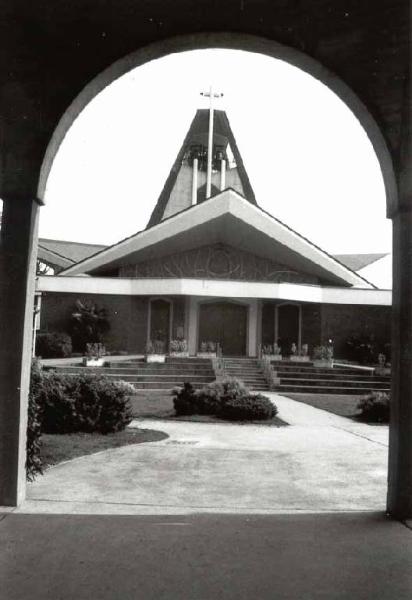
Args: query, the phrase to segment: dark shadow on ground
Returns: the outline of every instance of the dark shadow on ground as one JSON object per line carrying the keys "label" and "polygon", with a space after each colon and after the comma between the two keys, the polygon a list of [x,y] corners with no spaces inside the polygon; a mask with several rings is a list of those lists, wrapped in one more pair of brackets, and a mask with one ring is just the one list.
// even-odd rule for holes
{"label": "dark shadow on ground", "polygon": [[412,596],[412,532],[402,524],[375,513],[332,514],[258,515],[120,516],[42,515],[6,514],[0,524],[2,544],[0,571],[3,598],[10,600],[129,600],[249,600],[253,598],[261,600],[313,600],[368,600],[375,598],[382,600],[409,600]]}

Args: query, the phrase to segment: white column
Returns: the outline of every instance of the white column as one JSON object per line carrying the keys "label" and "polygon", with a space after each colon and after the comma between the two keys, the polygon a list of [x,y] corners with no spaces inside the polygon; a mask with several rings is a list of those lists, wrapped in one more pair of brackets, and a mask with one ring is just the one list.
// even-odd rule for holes
{"label": "white column", "polygon": [[193,297],[188,298],[188,350],[190,356],[195,356],[197,352],[197,339],[198,335],[197,331],[198,327],[198,301]]}
{"label": "white column", "polygon": [[197,200],[198,178],[198,158],[194,158],[193,161],[193,168],[192,189],[192,206],[197,204]]}
{"label": "white column", "polygon": [[247,352],[248,356],[252,357],[257,356],[258,336],[258,316],[259,312],[258,301],[257,299],[252,299],[249,304],[248,327],[248,345]]}
{"label": "white column", "polygon": [[223,159],[221,161],[221,177],[220,190],[222,191],[225,189],[226,185],[226,161],[227,160]]}
{"label": "white column", "polygon": [[213,130],[214,114],[212,94],[212,89],[210,89],[210,98],[209,121],[208,144],[207,169],[206,194],[206,198],[210,198],[211,194],[212,165],[213,143]]}

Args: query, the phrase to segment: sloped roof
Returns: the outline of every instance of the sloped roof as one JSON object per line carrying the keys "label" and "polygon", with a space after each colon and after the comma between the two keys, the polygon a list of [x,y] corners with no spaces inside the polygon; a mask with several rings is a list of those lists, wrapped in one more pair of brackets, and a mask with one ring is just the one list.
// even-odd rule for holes
{"label": "sloped roof", "polygon": [[[184,156],[188,149],[190,144],[195,141],[201,136],[207,134],[209,121],[209,110],[205,109],[198,109],[180,150],[149,220],[147,229],[161,222],[171,193],[176,181]],[[214,110],[214,141],[218,140],[220,136],[228,140],[235,159],[240,178],[241,179],[246,199],[253,204],[257,205],[254,193],[247,174],[234,136],[230,126],[228,118],[224,110]]]}
{"label": "sloped roof", "polygon": [[46,262],[51,263],[63,268],[66,268],[79,262],[106,248],[104,245],[92,244],[49,239],[45,238],[39,238],[38,243],[38,259]]}
{"label": "sloped roof", "polygon": [[206,202],[195,205],[162,221],[149,229],[139,232],[132,236],[67,269],[63,274],[72,275],[88,273],[98,274],[121,265],[126,261],[135,262],[155,256],[167,255],[177,250],[189,249],[203,244],[224,241],[237,247],[269,258],[274,257],[282,263],[289,264],[298,270],[312,273],[333,284],[363,287],[374,287],[367,280],[351,270],[311,242],[265,211],[248,201],[235,191],[228,189],[211,198]]}
{"label": "sloped roof", "polygon": [[339,261],[352,270],[356,272],[388,255],[388,253],[375,253],[373,254],[342,254],[334,255],[334,258]]}

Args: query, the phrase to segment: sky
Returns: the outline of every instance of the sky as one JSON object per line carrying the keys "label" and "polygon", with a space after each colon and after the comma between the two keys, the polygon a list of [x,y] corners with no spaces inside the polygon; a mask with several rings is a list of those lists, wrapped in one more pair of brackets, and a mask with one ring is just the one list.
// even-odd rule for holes
{"label": "sky", "polygon": [[110,244],[145,228],[197,108],[205,108],[209,103],[199,94],[211,86],[225,95],[214,106],[226,111],[258,203],[263,208],[330,253],[389,252],[391,248],[391,222],[385,218],[385,194],[378,160],[362,126],[342,101],[324,85],[306,73],[282,61],[258,54],[225,50],[200,50],[171,55],[145,64],[113,82],[89,103],[70,128],[57,154],[48,179],[45,197],[46,206],[41,209],[40,237],[95,243]]}

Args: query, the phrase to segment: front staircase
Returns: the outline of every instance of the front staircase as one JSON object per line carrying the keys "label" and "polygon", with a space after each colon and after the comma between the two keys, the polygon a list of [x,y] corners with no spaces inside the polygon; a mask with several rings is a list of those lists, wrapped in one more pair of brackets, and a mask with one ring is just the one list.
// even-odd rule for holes
{"label": "front staircase", "polygon": [[223,358],[224,372],[226,377],[234,377],[243,381],[248,388],[254,391],[268,391],[269,387],[262,370],[259,365],[257,359],[245,358]]}
{"label": "front staircase", "polygon": [[190,382],[197,389],[214,380],[215,376],[211,360],[199,358],[181,358],[167,357],[165,363],[148,363],[143,359],[128,360],[112,362],[107,361],[104,367],[62,366],[52,366],[53,370],[70,374],[76,374],[88,372],[101,374],[117,381],[121,380],[132,384],[138,393],[142,393],[147,390],[165,393],[177,386],[182,386],[184,382]]}
{"label": "front staircase", "polygon": [[310,393],[333,394],[364,394],[374,391],[388,392],[390,388],[390,376],[380,376],[374,375],[373,370],[367,370],[348,367],[340,367],[324,368],[314,367],[312,363],[300,363],[283,361],[281,362],[272,362],[272,366],[280,381],[274,390],[279,393]]}

